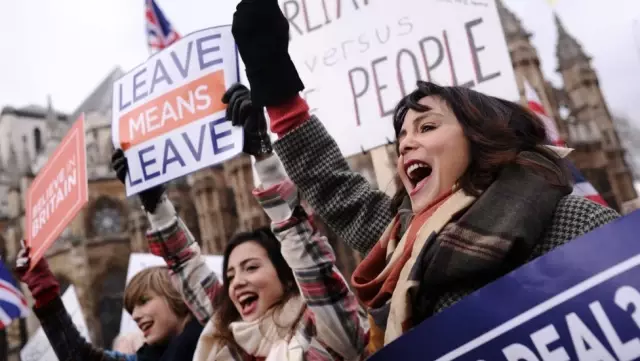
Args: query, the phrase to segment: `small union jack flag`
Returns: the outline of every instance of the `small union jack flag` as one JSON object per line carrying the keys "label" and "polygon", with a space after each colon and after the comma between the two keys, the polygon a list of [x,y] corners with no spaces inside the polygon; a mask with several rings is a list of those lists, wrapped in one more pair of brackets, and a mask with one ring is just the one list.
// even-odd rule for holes
{"label": "small union jack flag", "polygon": [[180,36],[167,19],[154,0],[145,0],[145,13],[148,42],[149,47],[153,51],[161,50],[179,40]]}
{"label": "small union jack flag", "polygon": [[0,329],[4,328],[12,322],[12,320],[26,317],[29,313],[29,309],[25,297],[22,293],[13,279],[9,271],[5,266],[3,262],[0,261]]}

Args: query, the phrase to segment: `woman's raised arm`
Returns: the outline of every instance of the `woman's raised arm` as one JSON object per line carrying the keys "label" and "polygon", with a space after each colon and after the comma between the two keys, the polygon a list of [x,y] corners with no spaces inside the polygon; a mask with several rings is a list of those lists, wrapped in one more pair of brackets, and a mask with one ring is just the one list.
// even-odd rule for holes
{"label": "woman's raised arm", "polygon": [[296,187],[288,178],[278,183],[270,186],[264,186],[254,191],[254,195],[271,219],[274,233],[281,243],[281,252],[291,269],[308,308],[303,317],[304,327],[310,339],[315,336],[325,346],[341,356],[345,360],[360,359],[366,351],[369,327],[366,315],[344,278],[335,265],[336,258],[327,238],[322,235],[313,227],[310,217],[300,205]]}
{"label": "woman's raised arm", "polygon": [[[152,228],[147,233],[147,239],[151,253],[164,259],[171,272],[172,283],[182,295],[185,302],[199,322],[203,325],[213,316],[214,311],[213,304],[214,300],[222,289],[221,283],[215,273],[208,266],[202,257],[200,249],[193,236],[184,223],[177,215],[175,208],[166,195],[164,186],[160,185],[151,188],[140,193],[139,196]],[[122,150],[117,149],[112,156],[112,166],[119,180],[124,184],[128,171],[128,165],[127,160]]]}
{"label": "woman's raised arm", "polygon": [[300,190],[305,200],[328,226],[352,248],[366,254],[380,237],[386,227],[392,221],[391,200],[384,192],[373,189],[363,176],[351,170],[336,143],[317,118],[309,116],[307,103],[296,95],[295,101],[268,108],[273,129],[284,135],[274,144],[277,156],[271,154],[271,147],[264,113],[253,108],[250,91],[245,87],[237,83],[226,92],[223,102],[228,103],[227,117],[235,125],[243,126],[245,133],[244,152],[266,160],[260,160],[255,164],[258,172],[264,174],[271,172],[287,174]]}
{"label": "woman's raised arm", "polygon": [[304,86],[288,52],[289,40],[289,23],[275,0],[254,1],[243,0],[237,6],[233,21],[232,32],[244,64],[251,91],[250,99],[257,109],[267,108],[271,122],[271,130],[282,138],[275,144],[275,148],[292,180],[301,190],[304,197],[330,228],[352,248],[365,253],[377,242],[386,226],[391,222],[393,215],[390,208],[390,199],[382,192],[373,190],[364,178],[350,170],[334,141],[317,119],[309,117],[307,103],[298,96]]}

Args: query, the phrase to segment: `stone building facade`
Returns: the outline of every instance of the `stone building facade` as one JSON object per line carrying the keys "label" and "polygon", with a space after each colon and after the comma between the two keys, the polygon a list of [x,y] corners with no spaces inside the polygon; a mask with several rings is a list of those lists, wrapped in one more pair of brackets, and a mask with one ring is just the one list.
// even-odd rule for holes
{"label": "stone building facade", "polygon": [[631,204],[638,197],[634,188],[632,173],[625,161],[625,152],[622,147],[609,110],[600,87],[598,77],[591,64],[591,60],[580,44],[567,30],[556,13],[554,17],[558,36],[556,47],[557,71],[562,77],[564,85],[561,89],[555,88],[545,79],[540,67],[540,60],[537,51],[530,41],[532,34],[526,31],[518,18],[498,0],[498,9],[511,57],[522,102],[526,104],[524,84],[525,80],[535,89],[548,115],[555,120],[561,137],[575,150],[570,156],[577,166],[610,206],[618,210],[630,210],[626,205]]}
{"label": "stone building facade", "polygon": [[[24,232],[24,198],[30,182],[80,113],[85,113],[89,183],[89,203],[69,226],[46,255],[53,271],[64,286],[71,284],[75,286],[93,339],[97,344],[109,347],[119,328],[123,293],[130,253],[147,251],[144,235],[148,225],[136,196],[126,199],[123,187],[110,169],[109,163],[112,150],[110,130],[112,82],[124,74],[118,67],[111,72],[72,114],[67,115],[54,111],[50,101],[47,108],[32,106],[20,109],[4,108],[0,116],[0,245],[5,261],[12,265]],[[540,58],[520,20],[498,0],[498,6],[523,103],[525,79],[537,92],[548,114],[556,121],[562,137],[575,149],[572,159],[611,206],[618,209],[637,198],[629,169],[624,162],[624,153],[589,58],[576,39],[570,35],[556,16],[558,35],[557,55],[558,69],[566,85],[561,89],[554,88],[545,78],[540,67]],[[199,241],[204,253],[221,254],[227,241],[234,233],[267,224],[267,218],[250,194],[254,184],[250,158],[239,157],[220,166],[205,169],[170,183],[168,193],[179,213]],[[399,185],[395,177],[395,147],[391,144],[350,158],[349,163],[353,170],[360,172],[375,187],[392,195]],[[325,225],[319,224],[329,236],[336,251],[340,267],[348,277],[362,257],[344,245]],[[16,351],[20,345],[20,324],[16,321],[8,329],[10,346]],[[29,335],[38,328],[37,320],[32,316],[25,324]],[[14,351],[9,360],[19,360]]]}

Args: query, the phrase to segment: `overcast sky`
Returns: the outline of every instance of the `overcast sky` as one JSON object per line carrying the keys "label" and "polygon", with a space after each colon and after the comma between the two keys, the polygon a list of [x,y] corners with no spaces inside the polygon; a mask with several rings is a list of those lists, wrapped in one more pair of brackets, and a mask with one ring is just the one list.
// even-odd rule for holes
{"label": "overcast sky", "polygon": [[[51,94],[55,108],[68,112],[73,111],[80,103],[117,64],[125,71],[144,61],[148,55],[145,32],[142,0],[40,0],[22,1],[0,0],[0,107],[8,105],[46,104],[47,94]],[[575,35],[593,59],[593,64],[598,72],[605,96],[613,112],[631,117],[640,126],[640,107],[636,106],[640,98],[640,50],[634,40],[634,19],[640,19],[640,0],[557,0],[555,7],[569,32]],[[525,27],[534,34],[532,39],[540,54],[544,74],[556,85],[561,85],[561,79],[555,71],[556,65],[555,51],[556,33],[552,9],[546,0],[505,0],[505,4],[521,18]],[[229,23],[237,0],[158,0],[159,5],[180,33],[185,34],[204,27]],[[640,40],[640,26],[635,35]]]}

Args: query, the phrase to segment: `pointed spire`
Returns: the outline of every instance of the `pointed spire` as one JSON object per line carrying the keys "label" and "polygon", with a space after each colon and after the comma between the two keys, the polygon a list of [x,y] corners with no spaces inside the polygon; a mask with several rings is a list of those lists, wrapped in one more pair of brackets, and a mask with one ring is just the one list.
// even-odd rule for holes
{"label": "pointed spire", "polygon": [[47,120],[55,120],[56,118],[54,109],[52,105],[52,98],[50,94],[48,94],[47,97]]}
{"label": "pointed spire", "polygon": [[568,34],[557,12],[553,11],[554,19],[558,33],[559,37],[566,36],[568,36]]}
{"label": "pointed spire", "polygon": [[575,63],[581,61],[589,61],[590,59],[583,50],[582,47],[575,38],[568,33],[564,25],[556,12],[554,12],[554,17],[556,26],[558,33],[558,38],[556,48],[556,55],[558,63],[558,70],[560,71],[569,68]]}
{"label": "pointed spire", "polygon": [[531,34],[526,31],[523,27],[519,18],[510,10],[504,5],[503,0],[498,0],[496,2],[499,15],[507,41],[518,38],[525,39],[530,39]]}
{"label": "pointed spire", "polygon": [[47,95],[47,106],[46,121],[47,133],[47,138],[55,137],[58,126],[58,119],[57,114],[52,104],[52,99],[51,95]]}
{"label": "pointed spire", "polygon": [[50,95],[48,95],[48,99],[46,123],[46,134],[44,138],[44,142],[43,153],[48,156],[52,154],[61,141],[64,136],[64,131],[65,123],[60,121],[58,118],[58,115],[54,108],[52,104],[52,99]]}

